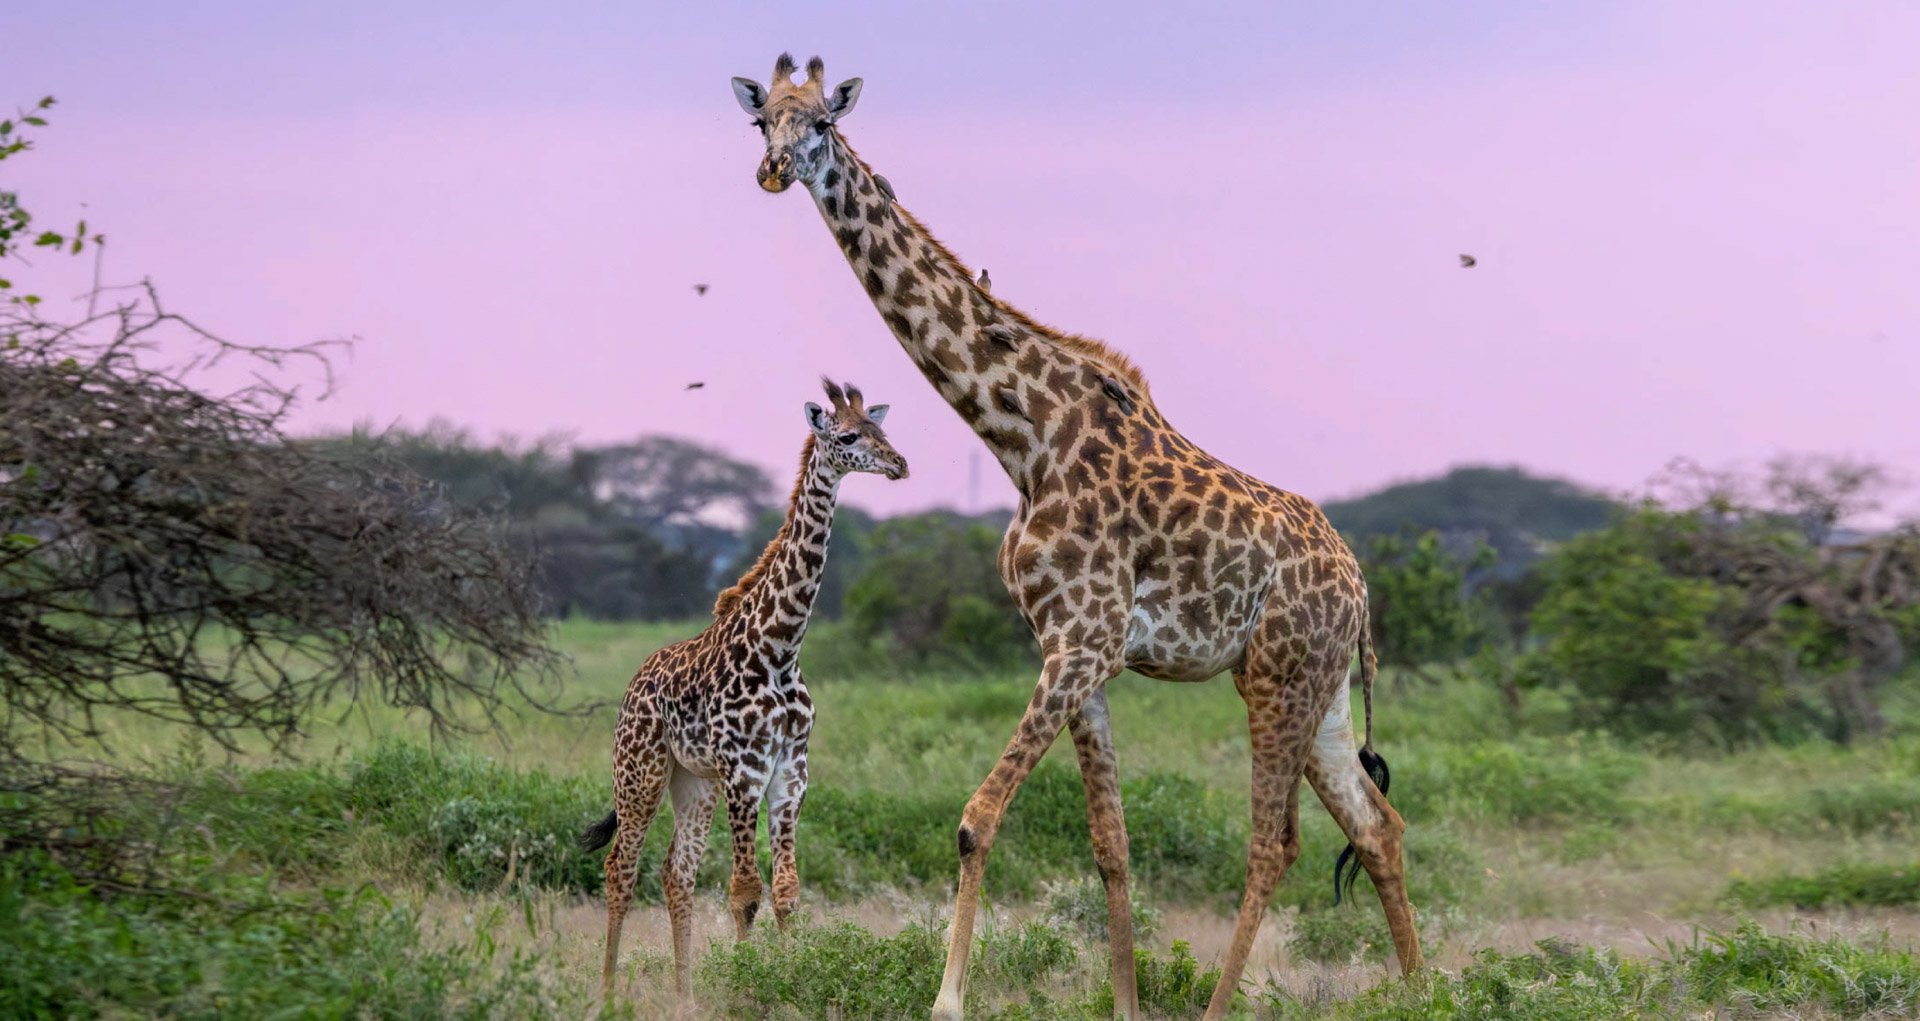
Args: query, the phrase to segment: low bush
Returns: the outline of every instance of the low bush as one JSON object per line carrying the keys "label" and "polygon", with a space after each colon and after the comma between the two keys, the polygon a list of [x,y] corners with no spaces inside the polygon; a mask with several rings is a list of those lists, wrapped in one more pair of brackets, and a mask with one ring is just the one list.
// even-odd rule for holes
{"label": "low bush", "polygon": [[1296,919],[1287,945],[1294,958],[1320,963],[1347,964],[1363,957],[1370,960],[1382,960],[1393,949],[1384,914],[1368,905],[1346,905],[1326,910],[1301,912]]}
{"label": "low bush", "polygon": [[1838,937],[1816,938],[1800,932],[1768,933],[1756,924],[1746,922],[1733,933],[1700,932],[1691,945],[1675,950],[1667,981],[1695,1000],[1712,1003],[1733,1003],[1755,1013],[1798,1010],[1817,1006],[1844,1017],[1913,1017],[1920,1014],[1920,965],[1910,951],[1892,949],[1883,936],[1878,942],[1860,946]]}
{"label": "low bush", "polygon": [[1670,944],[1661,958],[1639,960],[1555,940],[1541,941],[1533,954],[1508,954],[1482,949],[1458,975],[1435,969],[1419,983],[1389,981],[1345,1002],[1303,1002],[1277,989],[1258,994],[1255,1016],[1263,1021],[1542,1021],[1636,1021],[1685,1017],[1779,1017],[1906,1018],[1920,1008],[1920,966],[1911,953],[1890,948],[1884,941],[1860,946],[1838,938],[1816,938],[1800,932],[1770,933],[1750,923],[1729,934],[1701,930],[1689,945]]}
{"label": "low bush", "polygon": [[[1040,900],[1042,916],[1051,924],[1070,932],[1091,943],[1105,942],[1109,939],[1106,885],[1097,877],[1083,876],[1075,879],[1057,881],[1044,886]],[[1129,885],[1130,912],[1134,937],[1137,943],[1146,943],[1158,931],[1161,920],[1160,912],[1142,902],[1137,885]]]}
{"label": "low bush", "polygon": [[1396,780],[1390,795],[1397,809],[1411,821],[1466,816],[1492,822],[1535,824],[1575,819],[1585,822],[1624,820],[1635,810],[1626,788],[1647,769],[1645,759],[1602,737],[1577,735],[1548,738],[1528,735],[1460,744],[1413,746],[1405,756],[1395,757]]}
{"label": "low bush", "polygon": [[1849,864],[1836,866],[1808,875],[1789,875],[1735,880],[1727,887],[1726,898],[1733,903],[1748,907],[1787,905],[1803,909],[1811,909],[1829,906],[1890,906],[1920,903],[1920,864],[1888,865]]}
{"label": "low bush", "polygon": [[586,1005],[542,977],[532,959],[496,953],[484,945],[438,946],[425,939],[415,913],[370,889],[289,894],[261,881],[200,874],[180,880],[167,895],[105,897],[45,857],[18,853],[0,858],[0,1015],[7,1018],[190,1017],[251,1019],[264,1017],[531,1018],[580,1016]]}

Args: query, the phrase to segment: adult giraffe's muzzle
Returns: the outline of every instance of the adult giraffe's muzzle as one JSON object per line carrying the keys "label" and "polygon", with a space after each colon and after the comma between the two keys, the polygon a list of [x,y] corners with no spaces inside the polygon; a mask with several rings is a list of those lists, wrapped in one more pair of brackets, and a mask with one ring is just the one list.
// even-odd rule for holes
{"label": "adult giraffe's muzzle", "polygon": [[791,154],[784,153],[777,156],[770,154],[763,160],[756,173],[756,179],[762,188],[771,193],[780,193],[792,184],[795,178]]}

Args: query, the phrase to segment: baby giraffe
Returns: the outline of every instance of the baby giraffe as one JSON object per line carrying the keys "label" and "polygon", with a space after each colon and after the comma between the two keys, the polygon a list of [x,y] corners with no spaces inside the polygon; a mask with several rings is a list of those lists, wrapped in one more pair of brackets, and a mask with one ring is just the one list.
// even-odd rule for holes
{"label": "baby giraffe", "polygon": [[798,896],[794,829],[808,782],[807,747],[813,720],[812,703],[796,660],[824,567],[839,483],[850,472],[871,472],[902,480],[909,467],[880,430],[888,406],[866,407],[860,390],[823,380],[831,410],[810,402],[804,407],[810,428],[784,524],[746,575],[717,598],[712,624],[697,636],[666,647],[647,658],[631,681],[617,722],[613,759],[615,810],[583,834],[581,844],[589,850],[613,843],[605,864],[608,923],[602,994],[611,997],[622,924],[634,895],[639,851],[664,794],[672,793],[674,830],[662,877],[671,922],[678,994],[687,997],[692,959],[692,888],[718,798],[725,796],[733,844],[733,867],[729,900],[738,938],[746,939],[760,903],[761,883],[754,837],[763,798],[768,805],[774,914],[783,931]]}

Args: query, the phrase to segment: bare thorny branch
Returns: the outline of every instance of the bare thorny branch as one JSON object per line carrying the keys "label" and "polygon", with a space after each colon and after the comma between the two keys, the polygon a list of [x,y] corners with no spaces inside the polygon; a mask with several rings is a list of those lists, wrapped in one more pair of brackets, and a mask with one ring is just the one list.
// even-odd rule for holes
{"label": "bare thorny branch", "polygon": [[[298,391],[283,380],[297,370],[316,372],[331,386],[330,343],[275,348],[232,343],[167,309],[150,283],[109,292],[99,310],[72,324],[48,321],[30,304],[0,308],[0,770],[29,768],[34,743],[99,741],[105,713],[132,713],[186,725],[233,749],[245,734],[262,734],[281,747],[322,707],[374,700],[419,711],[433,732],[493,723],[502,710],[521,704],[549,709],[528,683],[552,677],[560,660],[547,644],[529,560],[508,550],[497,521],[454,508],[436,488],[375,453],[348,461],[293,440],[283,428]],[[247,382],[210,394],[212,377],[247,368]]]}

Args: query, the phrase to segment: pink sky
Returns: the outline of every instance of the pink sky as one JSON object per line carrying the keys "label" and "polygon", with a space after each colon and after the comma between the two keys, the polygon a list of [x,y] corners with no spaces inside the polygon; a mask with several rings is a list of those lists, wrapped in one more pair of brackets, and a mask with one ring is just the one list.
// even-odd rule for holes
{"label": "pink sky", "polygon": [[[824,370],[895,406],[888,432],[915,467],[908,482],[854,481],[848,499],[884,511],[964,503],[973,438],[900,354],[803,194],[763,195],[751,180],[761,145],[726,88],[729,75],[766,76],[779,50],[825,56],[829,77],[867,79],[845,133],[912,209],[971,264],[991,267],[997,293],[1060,327],[1101,337],[1137,358],[1169,419],[1217,455],[1276,484],[1327,499],[1470,462],[1518,463],[1616,490],[1637,487],[1674,456],[1748,465],[1785,451],[1868,455],[1920,481],[1920,5],[1896,1],[1769,10],[1750,4],[1375,6],[1288,13],[1250,2],[1194,17],[1124,2],[1032,15],[1023,5],[783,5],[777,15],[732,5],[543,4],[466,14],[467,5],[194,4],[11,4],[3,102],[59,95],[56,122],[4,181],[56,224],[79,211],[110,235],[109,278],[153,277],[173,304],[231,336],[275,342],[358,335],[337,396],[302,412],[304,428],[449,419],[485,434],[566,432],[591,443],[662,431],[705,440],[784,474],[804,434],[800,410]],[[1011,490],[984,457],[982,504],[1011,503]],[[74,288],[44,257],[15,278],[53,280]]]}

